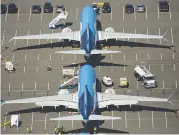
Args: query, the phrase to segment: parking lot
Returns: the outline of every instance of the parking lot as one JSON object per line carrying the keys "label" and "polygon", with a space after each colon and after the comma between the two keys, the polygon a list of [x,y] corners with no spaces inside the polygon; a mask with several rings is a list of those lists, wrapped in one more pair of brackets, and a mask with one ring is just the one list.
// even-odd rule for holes
{"label": "parking lot", "polygon": [[[179,1],[170,1],[170,11],[165,13],[158,12],[158,3],[150,0],[133,2],[132,5],[142,4],[146,4],[146,13],[140,13],[126,14],[124,11],[125,4],[131,1],[121,1],[111,0],[112,13],[101,13],[98,16],[98,30],[104,30],[108,27],[113,27],[116,32],[134,33],[164,35],[167,31],[167,40],[124,39],[120,41],[108,41],[106,44],[110,50],[121,50],[120,54],[109,54],[94,58],[95,69],[97,77],[101,82],[103,76],[110,76],[114,82],[114,88],[117,94],[123,94],[145,96],[160,97],[167,98],[173,91],[175,93],[172,99],[174,106],[166,103],[142,103],[138,106],[130,107],[126,107],[109,112],[104,110],[103,115],[116,116],[121,116],[123,120],[106,121],[99,127],[103,128],[112,129],[108,130],[101,129],[101,132],[122,133],[179,133],[178,125],[179,121],[176,113],[179,107],[178,99],[179,71],[179,49],[178,45],[179,41],[179,21],[178,17],[179,13],[178,5]],[[31,6],[34,4],[39,4],[43,7],[44,1],[38,0],[36,2],[17,0],[15,2],[19,9],[17,14],[5,14],[1,15],[2,24],[1,31],[1,48],[10,47],[2,52],[2,57],[8,61],[12,61],[16,69],[15,73],[9,73],[4,70],[4,63],[2,60],[1,69],[1,98],[6,100],[22,98],[43,96],[56,94],[60,81],[63,77],[61,72],[63,67],[75,63],[77,64],[85,62],[84,57],[80,55],[71,55],[55,54],[56,51],[63,50],[70,50],[74,49],[70,45],[57,40],[13,40],[8,42],[12,37],[33,34],[53,33],[62,31],[59,29],[49,29],[48,24],[57,14],[54,7],[54,12],[47,14],[43,13],[39,14],[31,14]],[[33,105],[16,104],[18,105],[4,105],[1,109],[1,124],[10,119],[10,115],[4,116],[5,112],[18,113],[23,124],[18,128],[9,128],[9,126],[1,126],[2,133],[15,134],[22,134],[26,132],[26,126],[30,127],[33,134],[47,133],[54,133],[54,127],[64,126],[67,131],[74,133],[76,129],[84,128],[81,121],[50,121],[49,119],[53,117],[65,116],[73,114],[67,112],[60,108],[56,109],[52,108],[44,108],[44,110]],[[62,1],[53,0],[53,6],[60,4],[64,4],[68,12],[69,16],[67,20],[69,27],[73,30],[79,30],[80,26],[80,12],[84,6],[93,2],[92,0],[78,2],[61,0]],[[140,82],[137,82],[133,74],[135,65],[145,65],[156,77],[158,84],[157,88],[148,90],[144,88]],[[129,81],[129,88],[123,89],[118,87],[120,77],[126,77]],[[104,92],[106,88],[102,84],[97,90]],[[48,73],[47,68],[50,64],[52,71]],[[4,0],[1,3],[7,3],[10,1]],[[75,66],[77,71],[81,66]]]}

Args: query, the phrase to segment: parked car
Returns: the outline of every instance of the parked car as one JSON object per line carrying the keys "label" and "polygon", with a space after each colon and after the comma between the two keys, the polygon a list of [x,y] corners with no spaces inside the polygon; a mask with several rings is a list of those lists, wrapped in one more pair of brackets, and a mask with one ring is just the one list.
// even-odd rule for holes
{"label": "parked car", "polygon": [[98,13],[99,13],[100,9],[100,8],[97,3],[92,3],[92,6],[95,12]]}
{"label": "parked car", "polygon": [[141,13],[146,11],[146,9],[145,5],[141,4],[139,5],[137,5],[136,10],[138,13]]}
{"label": "parked car", "polygon": [[111,11],[111,7],[109,3],[104,3],[102,7],[102,12],[105,13],[110,13]]}
{"label": "parked car", "polygon": [[7,12],[7,8],[5,4],[1,4],[1,14],[5,14]]}
{"label": "parked car", "polygon": [[44,13],[52,13],[53,11],[53,7],[51,3],[50,2],[46,2],[44,5]]}
{"label": "parked car", "polygon": [[56,5],[56,12],[59,13],[66,11],[65,10],[65,9],[64,5]]}
{"label": "parked car", "polygon": [[33,5],[32,8],[32,13],[41,13],[41,6],[39,5]]}
{"label": "parked car", "polygon": [[107,76],[104,76],[102,80],[102,83],[106,86],[113,86],[114,83],[113,82],[111,78]]}
{"label": "parked car", "polygon": [[169,2],[167,1],[160,1],[159,4],[159,8],[160,12],[169,12]]}
{"label": "parked car", "polygon": [[131,4],[126,4],[125,7],[125,13],[129,13],[127,14],[131,13],[134,13],[134,6]]}
{"label": "parked car", "polygon": [[8,6],[8,13],[17,13],[18,11],[18,9],[15,3],[10,3]]}

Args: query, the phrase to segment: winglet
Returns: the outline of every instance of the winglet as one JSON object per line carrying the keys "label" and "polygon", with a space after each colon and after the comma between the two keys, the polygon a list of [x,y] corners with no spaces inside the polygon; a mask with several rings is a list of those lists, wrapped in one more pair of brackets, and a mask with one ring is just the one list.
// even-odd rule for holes
{"label": "winglet", "polygon": [[174,93],[174,92],[168,97],[167,101],[173,106],[174,104],[170,101]]}
{"label": "winglet", "polygon": [[168,31],[163,35],[163,39],[167,41],[168,41],[166,37],[166,36],[168,32]]}
{"label": "winglet", "polygon": [[0,106],[4,105],[5,103],[5,101],[3,100],[1,100],[1,105]]}

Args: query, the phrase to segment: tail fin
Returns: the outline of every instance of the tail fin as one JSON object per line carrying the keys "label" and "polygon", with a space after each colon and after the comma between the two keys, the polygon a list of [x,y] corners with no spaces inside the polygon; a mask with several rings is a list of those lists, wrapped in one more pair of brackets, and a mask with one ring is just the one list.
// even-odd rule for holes
{"label": "tail fin", "polygon": [[[88,120],[112,120],[121,119],[121,117],[116,117],[108,116],[96,115],[92,114],[90,115]],[[83,115],[74,115],[72,116],[60,117],[54,118],[49,119],[51,120],[84,120],[82,116]]]}

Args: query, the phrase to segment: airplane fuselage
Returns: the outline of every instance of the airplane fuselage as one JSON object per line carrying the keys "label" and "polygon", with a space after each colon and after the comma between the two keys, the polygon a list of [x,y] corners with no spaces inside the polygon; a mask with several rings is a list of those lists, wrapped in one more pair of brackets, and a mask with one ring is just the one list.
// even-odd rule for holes
{"label": "airplane fuselage", "polygon": [[90,114],[94,113],[94,112],[96,108],[97,98],[96,97],[96,75],[94,70],[92,66],[88,65],[84,65],[80,70],[79,74],[78,85],[78,110],[79,112],[82,116],[84,120],[88,120]]}
{"label": "airplane fuselage", "polygon": [[81,45],[81,49],[84,49],[86,53],[86,56],[89,56],[91,54],[91,50],[95,49],[96,47],[97,38],[98,38],[96,26],[96,14],[94,10],[91,6],[85,6],[82,11],[81,14],[80,27],[81,43],[80,41]]}

